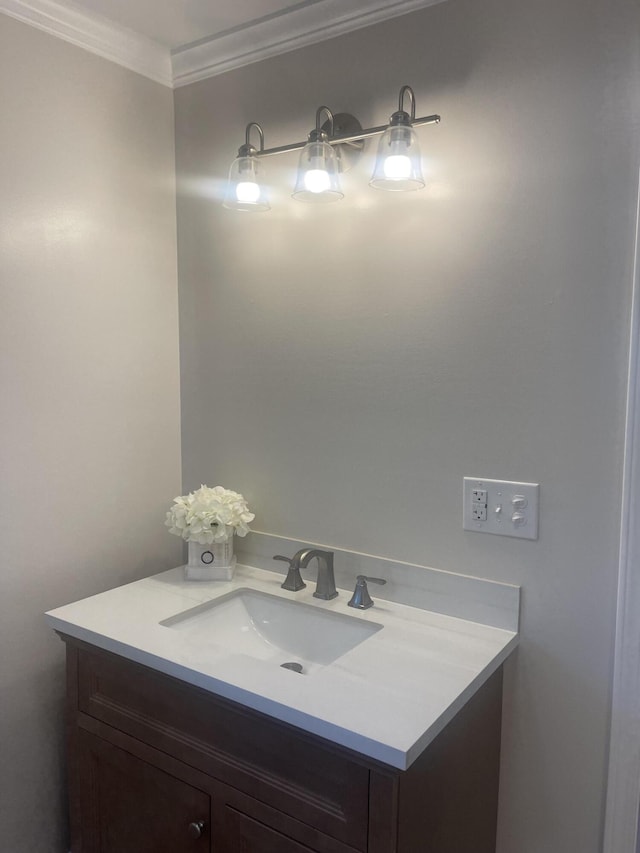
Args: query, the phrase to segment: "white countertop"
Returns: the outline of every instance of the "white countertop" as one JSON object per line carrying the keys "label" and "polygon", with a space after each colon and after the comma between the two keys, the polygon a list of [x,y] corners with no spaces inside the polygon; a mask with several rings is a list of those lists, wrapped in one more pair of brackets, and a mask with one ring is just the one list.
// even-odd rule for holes
{"label": "white countertop", "polygon": [[[54,629],[244,705],[397,768],[406,769],[517,645],[518,633],[377,598],[373,587],[374,607],[364,612],[346,606],[351,593],[343,590],[337,599],[323,601],[313,598],[313,583],[297,594],[281,590],[282,574],[239,564],[232,582],[187,582],[180,567],[48,612],[47,621]],[[163,620],[243,586],[382,625],[382,629],[329,665],[315,667],[303,676],[212,643],[204,644],[160,624]]]}

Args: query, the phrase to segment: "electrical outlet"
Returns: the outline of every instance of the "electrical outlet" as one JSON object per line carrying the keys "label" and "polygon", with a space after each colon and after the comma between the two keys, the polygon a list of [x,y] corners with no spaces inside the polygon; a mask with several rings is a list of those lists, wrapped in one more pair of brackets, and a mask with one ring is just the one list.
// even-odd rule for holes
{"label": "electrical outlet", "polygon": [[538,512],[539,484],[472,478],[465,477],[463,497],[463,528],[467,530],[530,539],[538,539]]}
{"label": "electrical outlet", "polygon": [[482,503],[474,502],[472,506],[472,519],[479,521],[487,521],[487,505]]}

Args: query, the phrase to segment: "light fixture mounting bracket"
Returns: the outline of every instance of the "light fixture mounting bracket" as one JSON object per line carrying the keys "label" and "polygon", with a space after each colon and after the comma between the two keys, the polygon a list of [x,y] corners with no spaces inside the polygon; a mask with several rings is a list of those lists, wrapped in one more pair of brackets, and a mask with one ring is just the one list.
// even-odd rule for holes
{"label": "light fixture mounting bracket", "polygon": [[[361,123],[351,113],[338,113],[333,115],[333,135],[331,135],[331,123],[328,119],[322,126],[321,130],[327,133],[329,142],[335,150],[338,158],[340,171],[345,172],[354,166],[364,149],[365,142],[363,138],[355,138],[363,129]],[[347,141],[340,142],[341,137],[345,137]]]}

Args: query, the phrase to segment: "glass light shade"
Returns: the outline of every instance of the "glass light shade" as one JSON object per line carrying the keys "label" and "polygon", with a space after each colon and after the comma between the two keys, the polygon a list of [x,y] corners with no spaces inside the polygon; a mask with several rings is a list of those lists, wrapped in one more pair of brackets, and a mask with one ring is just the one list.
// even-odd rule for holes
{"label": "glass light shade", "polygon": [[296,185],[292,196],[297,200],[319,203],[336,201],[344,197],[339,184],[339,170],[336,154],[331,145],[323,141],[314,141],[307,143],[300,156]]}
{"label": "glass light shade", "polygon": [[421,170],[421,158],[416,135],[411,126],[403,125],[394,126],[390,125],[382,136],[379,144],[375,168],[370,184],[374,188],[392,191],[409,191],[423,188],[425,184]]}
{"label": "glass light shade", "polygon": [[230,168],[228,184],[223,205],[227,208],[240,211],[254,212],[266,211],[271,208],[264,187],[261,183],[261,164],[256,156],[242,156],[235,159]]}

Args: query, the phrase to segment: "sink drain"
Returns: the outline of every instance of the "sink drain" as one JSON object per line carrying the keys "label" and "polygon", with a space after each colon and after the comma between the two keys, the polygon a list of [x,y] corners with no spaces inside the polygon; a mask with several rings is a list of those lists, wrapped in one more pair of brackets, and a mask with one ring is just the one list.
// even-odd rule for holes
{"label": "sink drain", "polygon": [[298,662],[285,662],[280,665],[281,667],[301,674],[303,671],[303,666]]}

